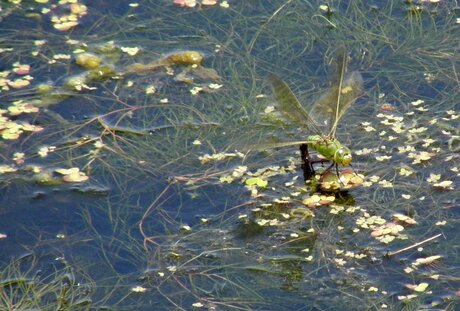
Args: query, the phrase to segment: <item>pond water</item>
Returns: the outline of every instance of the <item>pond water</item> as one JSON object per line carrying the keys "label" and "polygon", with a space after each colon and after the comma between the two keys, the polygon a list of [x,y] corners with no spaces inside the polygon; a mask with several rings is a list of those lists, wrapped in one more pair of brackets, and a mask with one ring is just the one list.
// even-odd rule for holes
{"label": "pond water", "polygon": [[[214,1],[145,0],[140,2],[63,0],[37,1],[14,0],[0,3],[0,310],[456,310],[460,308],[459,238],[460,88],[460,12],[454,1]],[[363,90],[338,123],[336,137],[353,152],[352,177],[364,178],[347,190],[332,192],[325,190],[320,173],[330,164],[322,162],[312,164],[319,174],[304,178],[298,147],[265,148],[269,142],[303,141],[311,133],[311,125],[301,129],[280,118],[267,75],[275,74],[287,83],[307,111],[321,95],[335,87],[334,72],[340,50],[346,51],[347,71],[359,71],[363,78]],[[338,167],[343,177],[347,168]]]}

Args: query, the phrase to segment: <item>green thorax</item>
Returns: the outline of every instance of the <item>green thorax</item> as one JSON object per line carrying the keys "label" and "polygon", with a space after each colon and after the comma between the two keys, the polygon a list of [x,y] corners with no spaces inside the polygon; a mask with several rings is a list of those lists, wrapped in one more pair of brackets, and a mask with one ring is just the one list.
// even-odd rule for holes
{"label": "green thorax", "polygon": [[335,152],[342,147],[340,143],[337,139],[333,138],[322,137],[318,135],[307,136],[307,141],[309,141],[308,146],[322,155],[329,160],[333,160]]}
{"label": "green thorax", "polygon": [[337,139],[333,138],[324,137],[317,135],[312,135],[307,137],[307,146],[316,151],[329,160],[337,163],[341,165],[348,165],[351,161],[351,156],[350,152],[348,148],[341,145],[341,144]]}

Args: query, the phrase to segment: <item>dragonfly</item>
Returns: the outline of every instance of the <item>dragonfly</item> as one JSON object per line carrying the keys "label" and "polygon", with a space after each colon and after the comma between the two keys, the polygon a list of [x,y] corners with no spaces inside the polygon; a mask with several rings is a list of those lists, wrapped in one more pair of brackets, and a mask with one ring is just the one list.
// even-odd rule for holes
{"label": "dragonfly", "polygon": [[336,132],[338,123],[348,109],[355,101],[359,97],[363,90],[363,79],[360,71],[347,71],[347,56],[345,52],[339,54],[336,68],[331,80],[331,86],[313,103],[309,112],[303,107],[288,85],[274,74],[269,74],[268,79],[272,88],[277,109],[285,120],[291,125],[309,130],[309,134],[304,140],[276,142],[266,147],[275,148],[300,145],[301,155],[303,162],[309,168],[310,172],[314,172],[312,164],[309,157],[308,149],[314,150],[332,163],[325,171],[327,171],[335,165],[338,176],[338,166],[349,166],[352,160],[352,155],[350,149],[342,144],[336,137]]}

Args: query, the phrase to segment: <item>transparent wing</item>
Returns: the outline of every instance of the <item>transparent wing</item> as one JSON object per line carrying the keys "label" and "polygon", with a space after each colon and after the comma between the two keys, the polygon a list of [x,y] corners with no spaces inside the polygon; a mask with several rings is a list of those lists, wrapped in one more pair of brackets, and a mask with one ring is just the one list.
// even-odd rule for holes
{"label": "transparent wing", "polygon": [[363,88],[363,79],[361,75],[358,71],[346,72],[346,68],[347,58],[345,53],[341,48],[341,50],[337,57],[337,64],[335,72],[331,79],[332,84],[313,104],[310,113],[317,120],[324,120],[324,123],[319,125],[327,129],[330,137],[334,137],[337,125],[340,119],[361,93]]}
{"label": "transparent wing", "polygon": [[232,151],[238,150],[242,152],[255,151],[261,151],[270,149],[294,146],[298,147],[301,144],[313,143],[315,141],[311,141],[306,137],[298,136],[303,134],[291,127],[284,127],[282,123],[276,124],[265,123],[263,124],[258,123],[249,125],[245,128],[241,127],[232,132],[227,134],[229,138],[232,137],[231,142],[227,147],[227,150]]}
{"label": "transparent wing", "polygon": [[315,141],[311,141],[305,140],[304,141],[300,141],[280,142],[272,142],[253,144],[249,146],[248,146],[247,150],[243,150],[243,151],[252,150],[263,150],[276,148],[280,148],[294,146],[298,146],[302,144],[312,143]]}
{"label": "transparent wing", "polygon": [[287,84],[275,75],[271,74],[267,77],[271,84],[274,95],[277,105],[278,110],[287,121],[291,122],[295,125],[299,127],[305,127],[319,135],[323,135],[322,131],[319,128],[316,123],[302,106]]}

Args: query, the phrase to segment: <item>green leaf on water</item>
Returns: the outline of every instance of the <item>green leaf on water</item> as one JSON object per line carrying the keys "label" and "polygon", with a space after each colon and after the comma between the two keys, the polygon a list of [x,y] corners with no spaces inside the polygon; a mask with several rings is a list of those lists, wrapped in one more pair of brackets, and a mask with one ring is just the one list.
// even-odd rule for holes
{"label": "green leaf on water", "polygon": [[265,188],[268,184],[268,181],[264,180],[259,177],[254,177],[246,179],[245,184],[248,186],[253,186],[255,185],[261,188]]}

